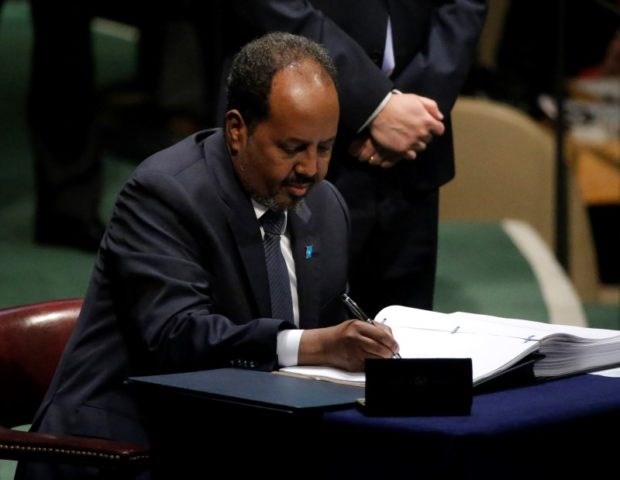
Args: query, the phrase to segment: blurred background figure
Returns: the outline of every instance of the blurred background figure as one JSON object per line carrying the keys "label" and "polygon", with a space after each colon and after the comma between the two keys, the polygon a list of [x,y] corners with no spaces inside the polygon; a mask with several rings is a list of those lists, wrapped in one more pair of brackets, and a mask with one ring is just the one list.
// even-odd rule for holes
{"label": "blurred background figure", "polygon": [[[596,248],[597,265],[601,282],[606,285],[620,285],[620,231],[617,227],[620,222],[620,2],[616,0],[585,0],[542,2],[531,0],[490,0],[490,21],[485,29],[477,61],[464,89],[465,94],[485,96],[514,106],[546,125],[554,125],[557,118],[556,98],[559,93],[563,96],[566,127],[565,136],[565,161],[575,174],[586,205]],[[558,38],[560,28],[564,33]]]}
{"label": "blurred background figure", "polygon": [[[175,135],[155,123],[165,115],[153,106],[160,80],[162,63],[159,56],[162,51],[165,28],[180,12],[185,13],[180,6],[167,10],[165,23],[162,11],[155,5],[148,5],[143,0],[98,2],[29,0],[33,38],[30,75],[27,103],[27,115],[35,177],[34,240],[40,244],[75,248],[92,252],[96,250],[104,230],[100,216],[100,204],[102,188],[102,152],[104,148],[115,147],[142,155],[146,149],[149,154],[194,129],[194,125]],[[110,18],[137,27],[141,33],[137,73],[135,77],[108,95],[96,90],[94,53],[91,29],[94,16]],[[132,142],[142,143],[141,148],[127,149]],[[125,128],[136,127],[128,134]],[[131,98],[129,105],[121,99]]]}
{"label": "blurred background figure", "polygon": [[97,249],[104,229],[98,212],[101,189],[101,166],[98,140],[94,125],[95,106],[93,60],[90,24],[93,13],[93,3],[68,0],[49,2],[42,0],[30,0],[33,31],[32,65],[28,101],[28,123],[31,135],[31,145],[35,168],[36,205],[35,210],[35,240],[40,243],[68,246],[93,251]]}
{"label": "blurred background figure", "polygon": [[[558,59],[558,44],[556,36],[557,2],[536,2],[532,0],[511,1],[505,21],[504,31],[497,57],[497,76],[492,95],[496,98],[515,104],[535,116],[540,114],[538,98],[542,93],[553,94],[555,87],[556,75],[553,59]],[[603,63],[608,46],[618,27],[618,17],[598,2],[590,0],[578,0],[564,3],[565,10],[564,75],[569,78],[579,76],[586,70]]]}

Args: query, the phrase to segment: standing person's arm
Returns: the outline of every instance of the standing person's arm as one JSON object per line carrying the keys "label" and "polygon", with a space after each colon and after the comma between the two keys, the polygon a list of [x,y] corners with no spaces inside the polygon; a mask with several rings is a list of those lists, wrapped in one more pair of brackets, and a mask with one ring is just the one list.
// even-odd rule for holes
{"label": "standing person's arm", "polygon": [[[372,61],[361,47],[337,25],[309,2],[304,0],[234,0],[236,11],[249,23],[263,31],[285,31],[306,36],[324,45],[336,63],[339,73],[339,97],[341,105],[341,122],[350,132],[356,132],[366,124],[394,87],[393,83]],[[416,95],[392,96],[383,110],[390,113],[390,128],[381,131],[377,140],[384,148],[403,155],[430,133],[441,134],[443,129],[435,104],[431,99],[422,99]]]}
{"label": "standing person's arm", "polygon": [[[432,14],[427,37],[424,45],[398,73],[394,79],[394,86],[399,91],[431,98],[436,101],[440,111],[449,114],[461,90],[474,59],[478,41],[483,27],[487,9],[487,0],[454,0],[441,3]],[[403,157],[382,149],[381,135],[387,130],[394,127],[393,112],[387,108],[380,112],[370,126],[369,132],[370,136],[360,139],[352,145],[351,153],[361,159],[372,159],[371,163],[388,167],[392,166]],[[417,152],[424,151],[431,137],[420,132],[419,139],[423,142],[416,147]],[[401,101],[403,96],[398,96],[393,99]],[[416,158],[409,154],[407,158]],[[426,132],[435,135],[437,132]]]}
{"label": "standing person's arm", "polygon": [[486,0],[454,0],[441,3],[432,16],[432,20],[428,30],[428,37],[425,47],[416,54],[394,80],[395,89],[426,96],[434,99],[443,113],[450,112],[462,88],[476,54],[477,43],[481,33],[486,15]]}

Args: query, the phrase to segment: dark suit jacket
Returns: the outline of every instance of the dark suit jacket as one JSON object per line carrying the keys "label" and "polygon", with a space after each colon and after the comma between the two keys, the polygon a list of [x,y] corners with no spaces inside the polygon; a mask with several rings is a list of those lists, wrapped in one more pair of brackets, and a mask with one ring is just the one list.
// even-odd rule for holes
{"label": "dark suit jacket", "polygon": [[[198,133],[153,156],[141,164],[121,191],[99,253],[82,311],[51,386],[34,423],[39,431],[60,432],[148,442],[139,411],[122,383],[129,376],[174,371],[187,371],[222,366],[270,369],[276,365],[276,337],[279,330],[295,326],[270,317],[270,297],[260,229],[249,198],[237,180],[220,130]],[[318,183],[298,210],[288,216],[298,283],[301,328],[309,328],[336,324],[346,318],[338,297],[346,288],[348,216],[343,199],[329,182]],[[312,245],[311,256],[305,247]]]}
{"label": "dark suit jacket", "polygon": [[[225,2],[228,9],[235,9],[226,16],[234,22],[224,28],[224,46],[231,55],[249,38],[271,31],[286,31],[306,36],[324,45],[335,60],[339,73],[339,96],[341,104],[341,124],[339,139],[344,145],[339,151],[345,150],[354,135],[392,88],[429,97],[435,100],[446,117],[447,132],[442,136],[435,138],[426,151],[413,162],[401,162],[391,173],[395,181],[421,190],[434,189],[451,179],[455,175],[449,114],[469,71],[486,13],[486,0],[479,0],[234,0]],[[380,70],[384,52],[388,14],[391,19],[396,67],[389,79]],[[336,178],[342,158],[334,158],[330,172],[330,178]],[[358,161],[350,159],[351,166]],[[221,103],[219,117],[224,107]]]}

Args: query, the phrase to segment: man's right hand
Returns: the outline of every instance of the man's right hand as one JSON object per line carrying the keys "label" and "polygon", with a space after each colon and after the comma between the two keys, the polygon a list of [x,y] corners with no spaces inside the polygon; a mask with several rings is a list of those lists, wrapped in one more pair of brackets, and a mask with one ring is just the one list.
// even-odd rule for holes
{"label": "man's right hand", "polygon": [[378,323],[373,324],[357,320],[348,320],[336,326],[305,330],[302,335],[299,348],[298,365],[320,365],[331,366],[350,371],[363,371],[365,358],[391,358],[399,349],[398,345],[393,336],[389,327]]}

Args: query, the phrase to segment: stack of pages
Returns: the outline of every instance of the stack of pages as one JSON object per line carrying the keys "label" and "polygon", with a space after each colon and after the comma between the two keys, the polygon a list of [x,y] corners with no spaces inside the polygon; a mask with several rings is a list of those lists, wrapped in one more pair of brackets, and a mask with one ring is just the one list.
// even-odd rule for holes
{"label": "stack of pages", "polygon": [[[471,358],[473,369],[473,385],[477,386],[510,370],[526,360],[537,358],[533,363],[533,375],[538,378],[550,378],[605,368],[620,364],[620,331],[570,326],[460,312],[447,314],[399,306],[385,307],[374,319],[389,326],[399,344],[402,358]],[[283,368],[280,372],[329,380],[363,386],[365,382],[364,373],[353,373],[329,367],[298,366]]]}

